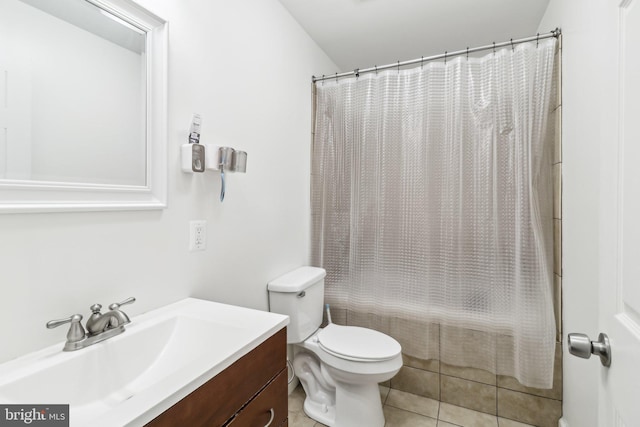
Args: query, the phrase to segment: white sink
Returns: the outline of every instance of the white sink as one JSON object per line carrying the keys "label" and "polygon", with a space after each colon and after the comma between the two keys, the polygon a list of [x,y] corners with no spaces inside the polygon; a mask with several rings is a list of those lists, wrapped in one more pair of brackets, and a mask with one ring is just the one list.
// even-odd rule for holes
{"label": "white sink", "polygon": [[261,343],[288,323],[288,316],[189,298],[133,318],[124,333],[89,347],[72,352],[62,352],[63,343],[0,365],[0,401],[4,404],[70,404],[70,424],[75,427],[92,426],[138,426],[147,423]]}

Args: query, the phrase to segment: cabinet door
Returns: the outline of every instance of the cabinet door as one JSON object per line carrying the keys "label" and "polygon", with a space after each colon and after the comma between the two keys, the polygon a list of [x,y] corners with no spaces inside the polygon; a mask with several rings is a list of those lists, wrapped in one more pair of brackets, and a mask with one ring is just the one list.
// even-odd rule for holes
{"label": "cabinet door", "polygon": [[264,427],[262,426],[277,427],[283,425],[288,416],[288,400],[287,377],[287,371],[285,369],[244,408],[240,411],[237,415],[228,425],[230,427]]}
{"label": "cabinet door", "polygon": [[[223,425],[239,411],[267,384],[280,372],[286,372],[286,328],[283,328],[252,351],[238,360],[230,366],[150,422],[146,427],[173,427],[178,426],[201,427],[218,427]],[[286,377],[285,379],[285,399],[286,395]]]}

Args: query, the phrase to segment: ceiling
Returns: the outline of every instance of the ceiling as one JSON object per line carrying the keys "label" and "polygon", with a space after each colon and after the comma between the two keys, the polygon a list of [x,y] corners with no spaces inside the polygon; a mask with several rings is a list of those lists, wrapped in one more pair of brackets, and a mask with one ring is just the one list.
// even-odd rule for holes
{"label": "ceiling", "polygon": [[317,75],[370,67],[452,51],[535,35],[549,0],[279,0],[315,41],[338,66],[340,70],[318,70]]}

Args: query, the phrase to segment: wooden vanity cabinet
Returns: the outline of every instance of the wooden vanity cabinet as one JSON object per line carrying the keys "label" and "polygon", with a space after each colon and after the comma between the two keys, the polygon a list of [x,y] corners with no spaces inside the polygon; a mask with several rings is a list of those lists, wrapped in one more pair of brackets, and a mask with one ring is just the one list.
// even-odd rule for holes
{"label": "wooden vanity cabinet", "polygon": [[269,427],[288,426],[288,401],[286,355],[286,328],[283,328],[253,350],[238,360],[146,425],[150,427],[219,427],[223,426],[236,427],[264,427],[271,421]]}

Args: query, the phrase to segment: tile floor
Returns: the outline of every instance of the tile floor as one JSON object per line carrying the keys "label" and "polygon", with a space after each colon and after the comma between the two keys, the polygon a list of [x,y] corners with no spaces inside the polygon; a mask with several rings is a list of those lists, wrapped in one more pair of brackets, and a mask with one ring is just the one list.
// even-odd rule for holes
{"label": "tile floor", "polygon": [[[381,386],[380,390],[386,422],[385,427],[535,427],[529,425],[463,408],[416,395]],[[303,403],[305,396],[302,386],[298,386],[289,397],[289,427],[323,427],[324,425],[311,419],[304,414]]]}

